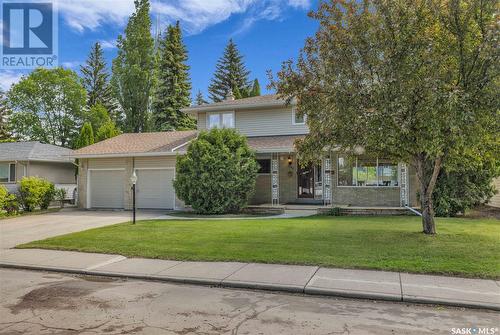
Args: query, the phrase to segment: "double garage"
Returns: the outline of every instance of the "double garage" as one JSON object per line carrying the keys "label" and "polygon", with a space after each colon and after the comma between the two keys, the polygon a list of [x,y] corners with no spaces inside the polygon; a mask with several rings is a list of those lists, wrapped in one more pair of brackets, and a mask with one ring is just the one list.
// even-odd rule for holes
{"label": "double garage", "polygon": [[136,192],[136,206],[140,209],[176,209],[176,200],[173,182],[175,175],[175,157],[158,157],[156,158],[93,159],[88,159],[87,178],[87,208],[104,209],[129,209],[132,202],[131,177],[135,169],[137,177]]}

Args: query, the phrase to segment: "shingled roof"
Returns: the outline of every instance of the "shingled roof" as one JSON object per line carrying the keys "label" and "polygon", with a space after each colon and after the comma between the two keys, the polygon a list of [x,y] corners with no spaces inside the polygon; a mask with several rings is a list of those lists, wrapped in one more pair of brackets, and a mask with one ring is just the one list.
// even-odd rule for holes
{"label": "shingled roof", "polygon": [[275,94],[268,94],[270,95],[265,95],[234,100],[226,100],[219,102],[200,105],[194,106],[182,109],[183,112],[188,113],[195,113],[200,112],[220,110],[220,111],[225,110],[246,109],[268,107],[272,107],[285,106],[286,102],[285,100],[281,99]]}
{"label": "shingled roof", "polygon": [[77,150],[73,153],[75,157],[97,156],[116,156],[121,155],[125,156],[137,154],[150,154],[173,153],[173,149],[186,143],[196,137],[197,131],[173,131],[169,132],[135,133],[122,134],[117,136]]}
{"label": "shingled roof", "polygon": [[73,151],[69,149],[49,144],[45,144],[35,141],[28,142],[16,142],[0,143],[0,161],[39,161],[62,162],[72,162],[74,158],[71,158]]}

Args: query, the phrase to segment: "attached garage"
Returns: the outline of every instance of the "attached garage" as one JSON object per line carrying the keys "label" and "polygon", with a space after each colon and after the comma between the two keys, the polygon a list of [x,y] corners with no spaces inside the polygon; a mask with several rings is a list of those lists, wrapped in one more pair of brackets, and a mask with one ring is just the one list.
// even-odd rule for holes
{"label": "attached garage", "polygon": [[124,195],[125,173],[125,169],[116,170],[112,169],[100,170],[89,170],[88,177],[90,207],[95,208],[124,209]]}
{"label": "attached garage", "polygon": [[175,172],[173,168],[159,168],[145,169],[137,168],[136,173],[138,178],[136,188],[137,208],[144,209],[175,209],[175,193],[173,185],[173,180],[175,176]]}

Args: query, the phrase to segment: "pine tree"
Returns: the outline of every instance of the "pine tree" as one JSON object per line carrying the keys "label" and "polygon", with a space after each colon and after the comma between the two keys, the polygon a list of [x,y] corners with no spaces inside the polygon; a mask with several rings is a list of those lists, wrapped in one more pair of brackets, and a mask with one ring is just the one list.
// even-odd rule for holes
{"label": "pine tree", "polygon": [[80,135],[77,141],[76,140],[76,145],[75,149],[77,149],[85,147],[94,144],[94,133],[92,127],[92,126],[89,122],[85,122],[80,132]]}
{"label": "pine tree", "polygon": [[140,132],[147,131],[149,122],[150,112],[150,100],[152,88],[154,84],[154,69],[155,65],[154,42],[151,32],[150,5],[149,0],[135,0],[135,11],[130,18],[126,28],[124,36],[120,35],[117,40],[118,52],[117,56],[113,62],[113,70],[112,83],[115,94],[125,115],[124,126],[125,131],[132,132]]}
{"label": "pine tree", "polygon": [[204,98],[203,94],[202,94],[201,90],[199,90],[196,96],[195,102],[196,100],[196,105],[203,105],[208,103]]}
{"label": "pine tree", "polygon": [[189,106],[191,102],[190,98],[191,84],[189,76],[189,67],[186,63],[188,59],[187,50],[182,40],[182,32],[178,21],[175,26],[170,25],[167,29],[164,38],[161,39],[159,47],[157,78],[158,82],[153,102],[153,112],[154,128],[159,131],[172,130],[180,130],[193,129],[196,127],[195,120],[188,115],[179,110]]}
{"label": "pine tree", "polygon": [[260,84],[258,80],[259,79],[255,79],[253,83],[253,85],[249,96],[253,97],[262,95],[261,94]]}
{"label": "pine tree", "polygon": [[235,91],[237,89],[240,93],[246,91],[250,85],[248,80],[249,72],[244,65],[243,58],[232,39],[231,39],[225,49],[222,57],[218,60],[214,76],[208,90],[210,98],[215,102],[223,101],[231,90]]}
{"label": "pine tree", "polygon": [[7,140],[11,138],[11,136],[8,127],[8,118],[11,113],[11,112],[7,104],[7,99],[2,89],[0,89],[0,141]]}
{"label": "pine tree", "polygon": [[82,82],[87,92],[87,110],[98,104],[103,105],[114,120],[119,119],[118,110],[119,112],[118,103],[114,97],[113,94],[112,88],[109,83],[109,78],[110,76],[107,70],[102,48],[99,42],[96,42],[91,48],[91,50],[85,65],[81,66],[80,70],[82,74]]}

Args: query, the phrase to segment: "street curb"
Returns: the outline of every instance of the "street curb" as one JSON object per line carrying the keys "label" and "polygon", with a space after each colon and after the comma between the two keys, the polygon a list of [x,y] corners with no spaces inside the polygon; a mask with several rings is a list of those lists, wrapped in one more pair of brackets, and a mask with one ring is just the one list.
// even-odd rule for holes
{"label": "street curb", "polygon": [[469,302],[444,300],[428,297],[398,296],[371,292],[344,291],[302,287],[303,286],[266,284],[262,283],[231,281],[215,279],[204,279],[185,277],[129,274],[125,273],[75,269],[67,268],[58,268],[47,266],[41,266],[13,263],[0,263],[0,268],[5,268],[29,270],[53,272],[84,275],[153,281],[188,284],[207,286],[215,286],[219,287],[252,289],[291,293],[300,293],[311,296],[331,296],[347,298],[377,300],[410,303],[440,305],[455,307],[500,311],[500,305],[494,305],[475,302]]}

